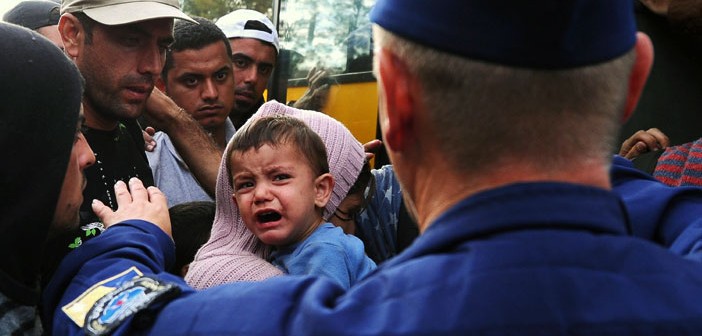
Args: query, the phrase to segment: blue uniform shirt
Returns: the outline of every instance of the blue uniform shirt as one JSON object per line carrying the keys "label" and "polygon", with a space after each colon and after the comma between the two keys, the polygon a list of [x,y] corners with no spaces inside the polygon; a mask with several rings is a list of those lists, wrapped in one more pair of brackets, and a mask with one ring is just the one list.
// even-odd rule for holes
{"label": "blue uniform shirt", "polygon": [[632,225],[631,230],[633,235],[657,243],[686,258],[702,262],[702,253],[696,245],[702,241],[702,188],[696,187],[671,187],[666,185],[634,167],[630,160],[615,155],[610,173],[614,193],[621,197]]}
{"label": "blue uniform shirt", "polygon": [[[108,287],[132,268],[178,286],[182,292],[162,295],[116,326],[115,334],[133,334],[139,331],[156,335],[377,335],[400,334],[427,335],[543,335],[566,334],[593,335],[702,335],[702,270],[697,263],[680,258],[662,247],[629,235],[626,215],[621,200],[611,192],[584,186],[556,183],[530,183],[511,185],[479,193],[461,201],[441,216],[404,252],[388,261],[347,291],[326,278],[284,276],[257,283],[235,283],[195,292],[175,277],[166,275],[165,264],[173,252],[171,240],[155,226],[137,220],[114,226],[68,257],[45,292],[45,310],[53,320],[53,333],[62,335],[82,333],[75,320],[85,308],[74,303],[99,294],[94,288]],[[110,316],[98,316],[109,322]]]}

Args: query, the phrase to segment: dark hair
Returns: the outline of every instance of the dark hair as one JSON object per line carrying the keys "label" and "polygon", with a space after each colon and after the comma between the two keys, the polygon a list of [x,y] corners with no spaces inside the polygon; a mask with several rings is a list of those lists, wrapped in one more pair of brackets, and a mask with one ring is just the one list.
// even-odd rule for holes
{"label": "dark hair", "polygon": [[358,208],[352,213],[343,211],[337,207],[333,215],[344,222],[355,220],[358,222],[357,216],[366,210],[376,193],[376,185],[375,177],[372,172],[368,161],[365,161],[355,182],[350,188],[346,196],[357,195],[362,199],[362,202]]}
{"label": "dark hair", "polygon": [[169,273],[180,276],[182,268],[193,261],[196,253],[199,249],[209,238],[215,215],[215,202],[209,201],[194,201],[175,205],[169,209],[169,214],[171,218],[172,232],[173,239],[176,247],[176,259],[174,265],[169,269]]}
{"label": "dark hair", "polygon": [[262,146],[267,144],[273,147],[288,143],[294,145],[299,151],[308,161],[313,172],[318,176],[329,172],[326,148],[320,136],[315,132],[301,120],[290,116],[282,115],[276,115],[261,118],[247,124],[241,129],[237,131],[232,139],[232,144],[226,156],[227,160],[227,167],[231,172],[231,156],[234,151],[244,152],[250,149],[258,149]]}
{"label": "dark hair", "polygon": [[360,192],[364,192],[370,184],[374,182],[374,176],[371,171],[370,165],[368,161],[365,161],[363,166],[355,183],[351,187],[346,195],[352,195]]}
{"label": "dark hair", "polygon": [[229,42],[225,34],[211,21],[205,18],[193,16],[192,17],[198,24],[185,20],[176,20],[174,27],[174,41],[166,52],[166,60],[162,72],[162,79],[166,81],[168,71],[174,67],[172,54],[175,52],[192,49],[201,49],[214,43],[221,42],[225,45],[227,56],[231,58],[232,50]]}
{"label": "dark hair", "polygon": [[93,30],[96,24],[100,24],[98,22],[92,19],[82,12],[76,12],[72,13],[78,20],[81,24],[85,33],[85,44],[92,44]]}

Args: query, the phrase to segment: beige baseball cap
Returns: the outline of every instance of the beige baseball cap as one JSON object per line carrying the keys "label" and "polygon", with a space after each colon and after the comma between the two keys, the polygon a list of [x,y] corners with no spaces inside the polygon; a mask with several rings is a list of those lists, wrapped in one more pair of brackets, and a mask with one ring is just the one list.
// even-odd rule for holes
{"label": "beige baseball cap", "polygon": [[180,10],[178,0],[63,0],[61,6],[61,14],[70,13],[82,12],[92,19],[104,25],[121,25],[141,21],[162,18],[177,18],[187,20],[196,23],[194,20]]}

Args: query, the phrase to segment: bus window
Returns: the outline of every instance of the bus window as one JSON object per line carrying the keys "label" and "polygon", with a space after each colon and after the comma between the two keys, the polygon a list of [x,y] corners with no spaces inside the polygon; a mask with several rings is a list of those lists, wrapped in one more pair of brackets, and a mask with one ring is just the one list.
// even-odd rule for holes
{"label": "bus window", "polygon": [[371,71],[372,46],[371,41],[371,29],[368,14],[375,0],[284,0],[280,2],[279,26],[279,33],[282,45],[291,52],[290,71],[292,78],[304,78],[311,68],[321,66],[337,74],[367,71]]}
{"label": "bus window", "polygon": [[343,122],[362,143],[377,138],[377,100],[376,83],[372,73],[372,41],[371,26],[368,15],[376,0],[280,0],[278,4],[278,31],[282,48],[272,82],[277,86],[270,90],[269,95],[274,99],[287,102],[298,99],[304,92],[307,86],[306,77],[311,68],[324,68],[331,74],[330,79],[331,89],[329,99],[322,111]]}

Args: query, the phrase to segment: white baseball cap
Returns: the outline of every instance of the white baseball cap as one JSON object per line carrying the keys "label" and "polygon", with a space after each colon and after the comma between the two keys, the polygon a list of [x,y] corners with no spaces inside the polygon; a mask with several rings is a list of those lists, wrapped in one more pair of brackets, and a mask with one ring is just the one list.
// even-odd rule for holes
{"label": "white baseball cap", "polygon": [[178,0],[63,0],[61,7],[61,14],[68,13],[82,12],[92,19],[104,25],[121,25],[141,21],[162,18],[178,18],[198,23],[180,10]]}
{"label": "white baseball cap", "polygon": [[[263,14],[254,10],[244,9],[239,9],[217,19],[215,23],[225,34],[227,38],[254,38],[272,44],[276,49],[277,53],[279,50],[279,38],[276,30],[272,22]],[[252,22],[257,22],[268,28],[265,30],[261,29],[264,27],[256,27],[256,25],[251,25]]]}

